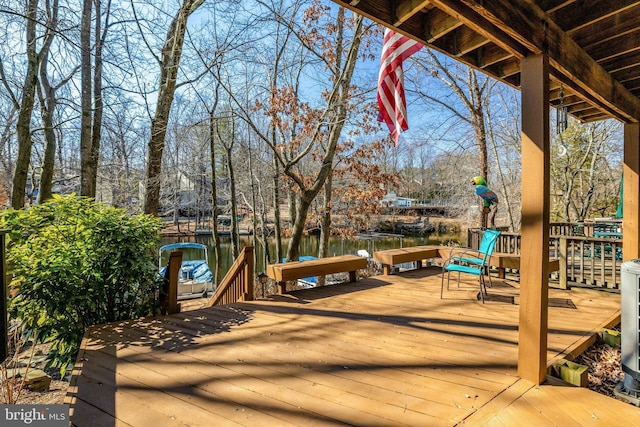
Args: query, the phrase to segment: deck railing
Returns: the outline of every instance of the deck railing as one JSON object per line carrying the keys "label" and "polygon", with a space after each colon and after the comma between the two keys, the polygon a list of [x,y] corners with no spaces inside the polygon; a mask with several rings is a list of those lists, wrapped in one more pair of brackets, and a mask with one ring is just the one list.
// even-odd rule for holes
{"label": "deck railing", "polygon": [[[555,223],[551,225],[550,230],[560,234],[551,234],[549,241],[549,257],[560,259],[560,271],[551,275],[552,284],[565,289],[568,285],[584,286],[611,289],[620,289],[620,268],[622,261],[622,239],[587,237],[581,235],[583,230],[580,225]],[[519,233],[503,232],[496,244],[495,251],[513,254],[520,254],[521,238]],[[481,229],[468,229],[468,236],[469,247],[477,249],[483,233]]]}
{"label": "deck railing", "polygon": [[214,294],[208,302],[208,307],[233,303],[240,301],[249,301],[254,299],[254,292],[253,288],[254,284],[254,255],[254,246],[246,246],[229,270],[219,285],[218,285]]}
{"label": "deck railing", "polygon": [[620,268],[622,261],[622,240],[609,238],[558,236],[551,236],[551,241],[560,259],[560,267],[559,284],[560,288],[566,288],[568,284],[582,285],[610,289],[620,289]]}
{"label": "deck railing", "polygon": [[[495,247],[493,251],[510,254],[519,254],[521,245],[521,237],[519,233],[506,232],[502,232],[498,238]],[[483,230],[479,229],[468,229],[468,246],[473,249],[478,249],[482,238]]]}

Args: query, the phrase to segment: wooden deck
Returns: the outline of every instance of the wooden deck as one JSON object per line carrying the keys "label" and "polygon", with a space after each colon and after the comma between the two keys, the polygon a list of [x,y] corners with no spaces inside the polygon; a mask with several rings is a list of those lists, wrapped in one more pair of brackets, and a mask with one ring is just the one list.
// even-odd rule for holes
{"label": "wooden deck", "polygon": [[[537,387],[517,377],[518,284],[494,279],[486,305],[476,300],[477,282],[473,281],[445,293],[446,299],[440,300],[440,269],[421,269],[390,276],[377,276],[353,283],[299,291],[269,300],[189,311],[175,315],[110,324],[93,328],[84,340],[66,401],[71,404],[72,422],[78,426],[196,426],[241,425],[268,426],[282,425],[451,426],[460,424],[501,426],[526,425],[640,426],[640,409],[581,388],[546,385]],[[620,295],[583,289],[568,291],[550,290],[549,361],[583,343],[592,332],[617,321]]]}

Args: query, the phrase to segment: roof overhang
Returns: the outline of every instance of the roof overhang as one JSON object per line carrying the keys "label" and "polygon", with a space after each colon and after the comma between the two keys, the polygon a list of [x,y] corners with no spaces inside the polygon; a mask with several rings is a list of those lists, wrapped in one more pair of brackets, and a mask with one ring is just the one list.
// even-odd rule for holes
{"label": "roof overhang", "polygon": [[550,101],[553,106],[560,103],[560,87],[564,93],[562,100],[571,115],[584,123],[613,117],[625,123],[639,122],[640,116],[640,1],[620,0],[490,0],[353,0],[349,1],[335,0],[335,2],[412,38],[516,88],[520,88],[520,60],[528,55],[546,53],[551,65]]}

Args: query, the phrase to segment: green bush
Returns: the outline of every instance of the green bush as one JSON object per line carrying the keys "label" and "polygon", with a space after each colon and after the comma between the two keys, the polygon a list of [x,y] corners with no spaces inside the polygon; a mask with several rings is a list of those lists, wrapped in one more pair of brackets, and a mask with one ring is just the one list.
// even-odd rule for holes
{"label": "green bush", "polygon": [[0,218],[0,228],[9,229],[8,261],[13,277],[9,287],[14,295],[9,304],[11,315],[20,320],[27,331],[38,331],[39,338],[52,344],[48,356],[48,366],[56,367],[64,374],[69,363],[74,362],[83,335],[87,327],[102,323],[139,317],[153,311],[157,272],[155,257],[161,223],[160,219],[147,215],[129,216],[126,211],[96,203],[90,199],[73,195],[64,197],[56,196],[50,201],[26,209],[5,211]]}

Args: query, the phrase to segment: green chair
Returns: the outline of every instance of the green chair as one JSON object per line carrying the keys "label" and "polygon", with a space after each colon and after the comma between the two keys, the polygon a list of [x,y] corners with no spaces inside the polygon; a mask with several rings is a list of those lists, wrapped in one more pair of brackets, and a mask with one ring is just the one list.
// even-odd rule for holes
{"label": "green chair", "polygon": [[458,287],[460,283],[460,274],[464,273],[478,276],[480,291],[480,298],[484,304],[484,297],[487,293],[484,275],[487,274],[491,280],[489,272],[490,259],[495,247],[497,240],[501,233],[500,231],[488,229],[484,233],[478,250],[470,249],[463,250],[465,252],[453,254],[453,249],[451,256],[443,262],[443,270],[441,288],[441,299],[443,298],[445,271],[447,276],[447,288],[449,291],[450,272],[458,272]]}

